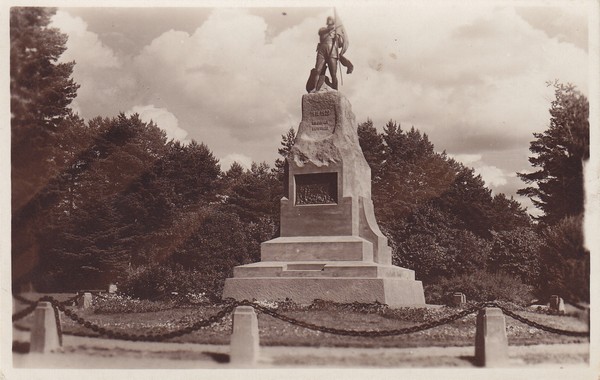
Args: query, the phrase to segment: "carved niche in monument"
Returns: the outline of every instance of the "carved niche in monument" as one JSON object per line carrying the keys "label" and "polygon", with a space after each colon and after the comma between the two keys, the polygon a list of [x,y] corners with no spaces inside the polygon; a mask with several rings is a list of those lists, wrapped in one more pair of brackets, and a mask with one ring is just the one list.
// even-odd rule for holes
{"label": "carved niche in monument", "polygon": [[302,118],[295,141],[288,158],[287,194],[281,201],[281,220],[280,237],[261,243],[261,262],[234,267],[234,277],[226,280],[223,298],[255,300],[291,300],[300,303],[309,303],[316,299],[329,300],[337,302],[376,302],[385,303],[393,307],[425,304],[421,281],[415,281],[414,271],[392,265],[391,250],[376,221],[371,198],[371,173],[359,144],[356,121],[348,100],[338,91],[307,93],[302,99]]}

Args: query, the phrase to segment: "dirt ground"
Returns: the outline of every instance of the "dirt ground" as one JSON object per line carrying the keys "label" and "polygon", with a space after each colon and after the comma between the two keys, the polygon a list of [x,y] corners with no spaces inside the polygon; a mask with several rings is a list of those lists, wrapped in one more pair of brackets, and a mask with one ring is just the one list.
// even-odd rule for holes
{"label": "dirt ground", "polygon": [[[146,369],[151,368],[179,369],[202,368],[212,369],[223,368],[233,368],[229,361],[229,346],[181,343],[133,342],[95,338],[76,337],[65,335],[63,345],[59,351],[47,354],[13,354],[13,367],[18,368],[108,368]],[[346,368],[350,367],[379,368],[422,368],[473,367],[474,346],[451,347],[381,348],[294,347],[272,346],[263,346],[260,352],[260,359],[255,368]],[[584,368],[588,366],[589,350],[589,343],[517,346],[509,346],[510,367]],[[29,333],[15,330],[13,340],[24,342],[29,340]]]}

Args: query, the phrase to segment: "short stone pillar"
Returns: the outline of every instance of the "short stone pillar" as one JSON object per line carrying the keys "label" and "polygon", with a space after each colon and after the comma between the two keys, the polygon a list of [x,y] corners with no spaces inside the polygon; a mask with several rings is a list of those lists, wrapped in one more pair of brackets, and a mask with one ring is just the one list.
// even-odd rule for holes
{"label": "short stone pillar", "polygon": [[556,312],[560,314],[564,314],[565,313],[565,309],[564,300],[560,297],[557,295],[552,295],[550,298],[549,307],[551,311]]}
{"label": "short stone pillar", "polygon": [[508,343],[505,324],[505,318],[500,308],[486,308],[479,311],[477,318],[477,322],[475,344],[475,361],[478,366],[493,367],[500,367],[508,365]]}
{"label": "short stone pillar", "polygon": [[259,336],[257,316],[252,306],[237,306],[233,315],[233,332],[231,336],[230,351],[230,363],[238,365],[252,365],[257,362],[259,353]]}
{"label": "short stone pillar", "polygon": [[456,306],[456,307],[460,306],[464,306],[466,303],[466,298],[465,294],[458,292],[457,292],[452,295],[452,306]]}
{"label": "short stone pillar", "polygon": [[89,292],[84,292],[83,295],[78,298],[78,307],[83,310],[85,310],[91,307],[92,305],[92,294]]}
{"label": "short stone pillar", "polygon": [[117,285],[115,284],[110,284],[108,288],[108,292],[109,294],[113,294],[117,292]]}
{"label": "short stone pillar", "polygon": [[60,342],[58,334],[56,317],[51,302],[40,302],[34,311],[33,324],[31,331],[30,344],[30,352],[43,353],[49,352],[59,348],[60,346]]}

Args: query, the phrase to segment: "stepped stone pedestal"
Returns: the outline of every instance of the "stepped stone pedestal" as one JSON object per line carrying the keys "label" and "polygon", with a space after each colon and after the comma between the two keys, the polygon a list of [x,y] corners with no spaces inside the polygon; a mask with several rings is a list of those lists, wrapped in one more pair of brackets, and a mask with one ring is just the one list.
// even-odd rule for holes
{"label": "stepped stone pedestal", "polygon": [[316,299],[340,302],[381,302],[393,307],[425,305],[422,283],[415,280],[414,271],[392,265],[391,250],[376,221],[371,196],[371,173],[359,144],[356,121],[348,100],[338,90],[304,95],[302,99],[302,118],[293,147],[287,160],[288,168],[287,195],[281,199],[281,236],[261,244],[261,262],[234,267],[234,277],[226,280],[223,298],[280,301],[287,299],[300,303],[310,303]]}

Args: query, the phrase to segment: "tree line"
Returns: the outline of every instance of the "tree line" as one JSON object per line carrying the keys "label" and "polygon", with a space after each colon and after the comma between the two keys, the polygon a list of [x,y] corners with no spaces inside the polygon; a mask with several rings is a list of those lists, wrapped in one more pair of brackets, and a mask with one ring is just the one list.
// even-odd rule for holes
{"label": "tree line", "polygon": [[[278,235],[279,200],[284,192],[285,160],[296,136],[292,128],[281,138],[280,158],[272,166],[255,162],[249,170],[235,163],[225,172],[207,145],[193,141],[187,144],[168,139],[156,123],[145,123],[136,114],[84,120],[69,108],[79,86],[71,79],[74,63],[56,62],[65,49],[66,36],[48,25],[55,9],[13,7],[10,13],[12,249],[12,275],[14,288],[30,282],[40,291],[65,291],[99,288],[116,281],[133,296],[149,297],[172,292],[195,292],[218,298],[225,278],[232,276],[233,266],[260,261],[260,243]],[[475,273],[501,274],[536,291],[540,298],[556,293],[573,300],[589,300],[589,253],[582,242],[583,186],[582,161],[589,157],[588,100],[571,86],[555,83],[555,98],[550,107],[550,127],[531,142],[531,164],[539,171],[519,175],[529,186],[519,192],[530,197],[544,213],[534,220],[516,200],[492,192],[472,169],[437,151],[427,135],[414,128],[406,130],[391,120],[380,133],[369,119],[357,127],[361,146],[372,171],[372,183],[376,217],[391,246],[394,264],[412,269],[427,286],[445,285],[445,291],[456,285],[450,280]]]}

